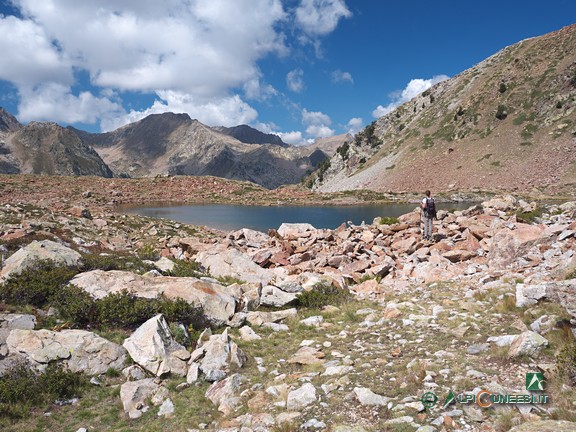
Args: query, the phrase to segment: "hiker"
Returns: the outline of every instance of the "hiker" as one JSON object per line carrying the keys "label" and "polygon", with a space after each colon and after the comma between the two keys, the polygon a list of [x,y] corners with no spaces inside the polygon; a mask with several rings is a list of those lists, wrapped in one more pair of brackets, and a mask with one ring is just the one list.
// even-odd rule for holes
{"label": "hiker", "polygon": [[436,218],[436,209],[434,200],[431,196],[430,190],[427,190],[421,204],[423,219],[424,228],[423,231],[423,239],[428,240],[432,240],[433,223],[433,219]]}

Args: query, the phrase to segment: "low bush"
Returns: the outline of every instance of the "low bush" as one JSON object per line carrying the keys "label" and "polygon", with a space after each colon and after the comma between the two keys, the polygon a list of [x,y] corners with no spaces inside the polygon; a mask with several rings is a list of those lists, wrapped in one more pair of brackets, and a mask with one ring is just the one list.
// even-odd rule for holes
{"label": "low bush", "polygon": [[24,365],[19,365],[6,372],[0,381],[0,417],[21,418],[29,415],[30,408],[36,406],[46,406],[58,399],[68,399],[79,395],[82,388],[86,385],[87,381],[83,374],[70,372],[55,364],[50,364],[44,373],[35,372]]}
{"label": "low bush", "polygon": [[205,325],[201,308],[190,304],[181,299],[172,300],[161,296],[151,299],[137,297],[126,291],[110,294],[100,299],[95,299],[79,288],[74,286],[65,286],[54,298],[54,305],[58,310],[62,318],[66,319],[71,325],[78,327],[94,327],[98,328],[107,327],[130,329],[135,328],[157,314],[162,313],[169,322],[179,322],[199,329]]}
{"label": "low bush", "polygon": [[145,263],[139,258],[135,256],[127,254],[116,253],[114,254],[83,254],[83,264],[80,269],[80,271],[102,270],[106,271],[113,270],[123,270],[135,272],[141,274],[153,269],[155,267]]}
{"label": "low bush", "polygon": [[175,262],[173,270],[167,273],[171,276],[178,277],[200,277],[205,275],[201,271],[200,265],[194,261],[189,261],[179,260]]}
{"label": "low bush", "polygon": [[31,266],[23,271],[19,274],[10,276],[6,282],[0,286],[0,299],[9,304],[20,305],[31,305],[39,308],[43,307],[48,303],[50,299],[78,273],[78,269],[57,265],[53,262],[48,260],[42,260],[36,262]]}
{"label": "low bush", "polygon": [[524,212],[520,210],[519,209],[516,213],[516,217],[519,222],[527,223],[530,224],[538,221],[536,220],[540,218],[541,218],[543,213],[543,209],[541,208],[536,208],[536,209],[528,212]]}
{"label": "low bush", "polygon": [[319,309],[325,306],[332,305],[341,305],[352,300],[353,297],[351,293],[346,289],[339,288],[329,283],[324,282],[315,284],[311,291],[303,291],[297,300],[297,306],[304,308],[308,308]]}
{"label": "low bush", "polygon": [[396,217],[381,217],[380,220],[380,224],[383,225],[391,225],[395,224],[399,222],[399,219]]}
{"label": "low bush", "polygon": [[559,381],[559,382],[567,384],[571,386],[576,386],[576,343],[571,343],[564,346],[561,350],[556,359],[556,367],[555,374]]}

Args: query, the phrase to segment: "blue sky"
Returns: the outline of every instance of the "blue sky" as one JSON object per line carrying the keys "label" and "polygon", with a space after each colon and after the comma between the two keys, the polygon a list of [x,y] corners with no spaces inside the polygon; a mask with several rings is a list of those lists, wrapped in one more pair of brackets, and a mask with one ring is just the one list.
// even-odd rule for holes
{"label": "blue sky", "polygon": [[576,22],[576,1],[570,0],[487,0],[481,1],[285,0],[0,0],[0,105],[23,121],[52,121],[94,132],[108,131],[157,112],[184,112],[210,126],[248,124],[266,132],[278,133],[287,143],[300,144],[322,137],[356,132],[373,120],[437,82],[460,73],[507,46],[528,38],[542,35]]}

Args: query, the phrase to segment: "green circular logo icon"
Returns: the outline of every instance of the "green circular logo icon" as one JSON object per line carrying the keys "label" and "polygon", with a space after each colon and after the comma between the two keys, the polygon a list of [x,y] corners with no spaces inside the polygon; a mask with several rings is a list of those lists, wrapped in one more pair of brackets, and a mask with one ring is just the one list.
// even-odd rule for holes
{"label": "green circular logo icon", "polygon": [[438,401],[438,397],[432,392],[427,392],[422,395],[421,400],[421,401],[425,408],[429,409],[436,405]]}

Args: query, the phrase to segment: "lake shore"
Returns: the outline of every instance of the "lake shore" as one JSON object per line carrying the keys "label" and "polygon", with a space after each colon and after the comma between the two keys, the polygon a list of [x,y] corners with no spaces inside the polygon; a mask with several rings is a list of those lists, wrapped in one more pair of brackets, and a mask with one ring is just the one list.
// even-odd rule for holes
{"label": "lake shore", "polygon": [[[382,193],[364,190],[325,194],[313,192],[300,185],[290,185],[273,190],[269,190],[249,182],[229,180],[215,177],[189,177],[185,176],[127,179],[119,178],[43,176],[25,175],[0,175],[0,199],[3,204],[31,204],[57,211],[65,210],[72,207],[84,207],[95,213],[118,212],[119,206],[126,206],[158,203],[191,204],[221,204],[278,206],[287,205],[352,205],[389,202],[418,202],[423,192],[390,192]],[[493,196],[507,193],[507,191],[455,191],[435,191],[434,194],[439,202],[482,201]],[[574,199],[574,195],[551,195],[537,191],[527,191],[527,194],[514,194],[529,201]]]}

